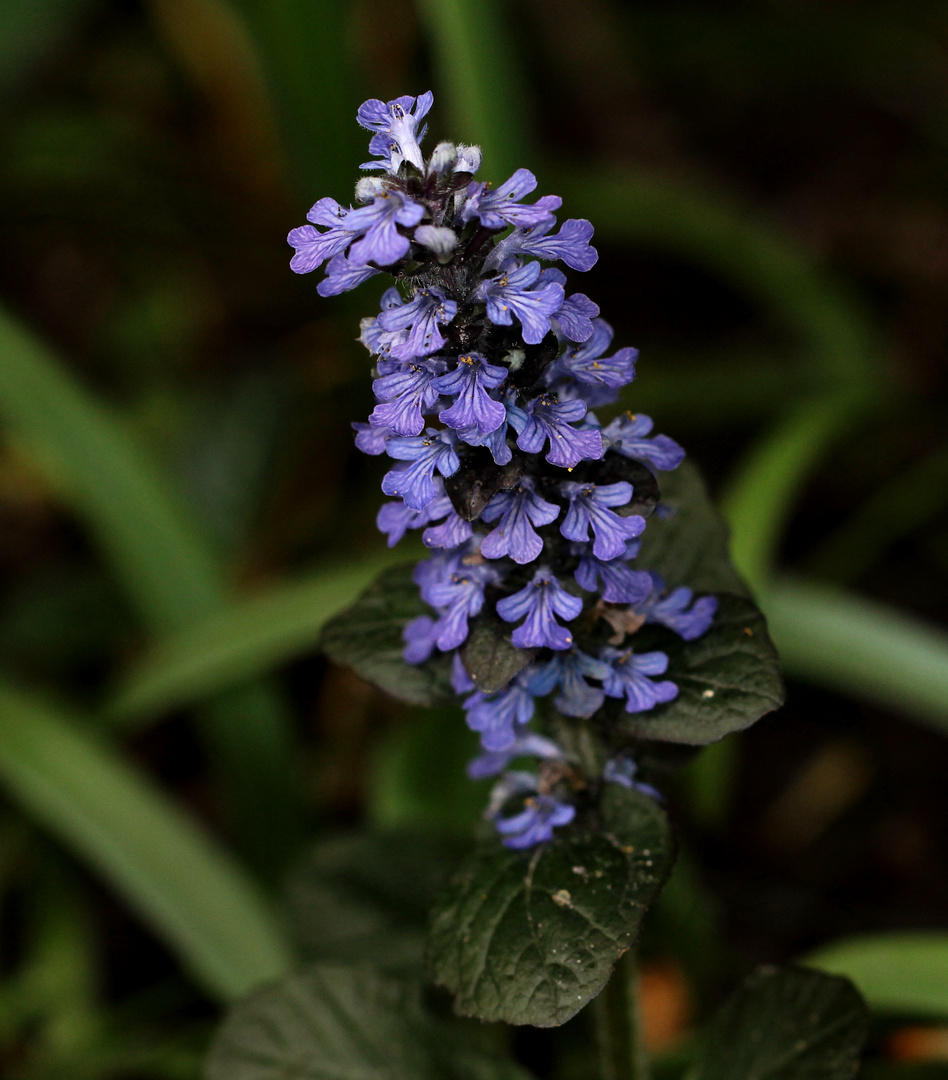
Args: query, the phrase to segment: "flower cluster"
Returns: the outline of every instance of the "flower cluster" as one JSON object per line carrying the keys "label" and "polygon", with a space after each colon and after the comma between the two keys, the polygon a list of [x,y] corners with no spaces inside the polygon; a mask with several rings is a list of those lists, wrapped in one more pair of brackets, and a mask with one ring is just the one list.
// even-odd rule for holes
{"label": "flower cluster", "polygon": [[[415,568],[415,580],[430,611],[405,627],[405,660],[419,665],[436,653],[453,653],[453,684],[485,751],[468,768],[472,778],[498,776],[489,811],[507,847],[525,848],[546,840],[576,815],[576,792],[602,780],[654,791],[634,781],[635,765],[624,748],[616,749],[598,778],[583,777],[560,745],[528,726],[536,715],[590,719],[610,697],[631,713],[643,713],[677,697],[665,652],[635,650],[634,633],[645,623],[661,623],[688,641],[705,633],[715,613],[715,600],[681,588],[669,592],[659,577],[635,566],[640,536],[659,497],[654,471],[675,469],[685,455],[672,438],[653,434],[649,417],[624,412],[604,426],[592,409],[611,405],[635,376],[636,349],[612,347],[613,332],[587,295],[566,292],[566,276],[548,262],[588,271],[598,258],[589,221],[569,219],[556,230],[556,196],[526,202],[538,183],[526,168],[496,187],[475,179],[481,156],[478,148],[441,142],[426,160],[419,149],[432,94],[363,103],[357,121],[372,133],[367,169],[381,174],[358,181],[353,208],[324,197],[307,214],[310,223],[289,233],[295,272],[327,271],[317,289],[324,297],[347,291],[386,269],[399,284],[383,293],[379,315],[362,320],[360,339],[375,358],[375,407],[366,423],[353,424],[359,448],[393,460],[381,489],[394,500],[382,506],[377,523],[393,546],[411,529],[421,529],[423,543],[435,553]],[[478,688],[464,661],[472,620],[493,620],[522,654],[520,669],[505,686],[488,693]],[[515,758],[535,757],[536,771],[509,769]]]}

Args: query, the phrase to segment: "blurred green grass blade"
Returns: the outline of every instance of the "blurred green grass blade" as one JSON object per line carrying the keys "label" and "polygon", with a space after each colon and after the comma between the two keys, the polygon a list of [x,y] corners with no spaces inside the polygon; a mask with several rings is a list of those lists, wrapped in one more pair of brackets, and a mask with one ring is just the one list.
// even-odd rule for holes
{"label": "blurred green grass blade", "polygon": [[243,18],[276,105],[277,117],[289,160],[295,165],[300,189],[310,201],[329,195],[347,202],[356,177],[355,166],[366,158],[367,134],[356,125],[355,114],[361,99],[355,80],[350,5],[332,0],[230,0],[235,11]]}
{"label": "blurred green grass blade", "polygon": [[[220,572],[163,477],[111,412],[75,382],[38,339],[0,308],[0,420],[31,452],[96,538],[116,574],[149,628],[159,633],[170,632],[224,605],[226,597]],[[275,873],[294,844],[296,811],[291,777],[294,758],[290,723],[274,691],[256,686],[221,702],[211,702],[201,716],[201,730],[243,846],[265,872]]]}
{"label": "blurred green grass blade", "polygon": [[872,1008],[885,1012],[948,1016],[948,932],[896,932],[866,935],[832,943],[804,957],[802,962],[834,974],[846,975],[856,984]]}
{"label": "blurred green grass blade", "polygon": [[944,446],[916,462],[882,485],[806,558],[804,565],[807,572],[843,583],[853,582],[873,566],[889,546],[912,533],[941,511],[948,502],[948,446]]}
{"label": "blurred green grass blade", "polygon": [[12,800],[76,854],[104,876],[210,994],[223,1001],[235,1000],[258,984],[285,973],[291,961],[288,948],[270,910],[240,869],[183,811],[171,803],[154,785],[81,729],[81,722],[6,686],[0,684],[0,780]]}
{"label": "blurred green grass blade", "polygon": [[876,601],[869,600],[842,589],[791,578],[777,579],[762,597],[762,606],[787,674],[860,699],[880,704],[948,734],[948,633]]}
{"label": "blurred green grass blade", "polygon": [[98,538],[128,593],[152,626],[165,632],[216,606],[223,598],[221,578],[197,535],[191,529],[183,509],[145,455],[106,408],[75,383],[44,346],[9,314],[0,309],[0,418],[11,433],[26,444],[44,466],[45,471]]}
{"label": "blurred green grass blade", "polygon": [[129,677],[108,710],[110,716],[122,723],[198,701],[267,671],[314,647],[321,625],[353,601],[387,565],[410,562],[416,550],[404,548],[396,551],[382,551],[358,563],[326,569],[305,579],[271,588],[261,594],[236,602],[164,640]]}
{"label": "blurred green grass blade", "polygon": [[532,167],[524,87],[519,74],[519,60],[500,0],[417,0],[417,6],[427,31],[437,77],[437,97],[444,100],[450,120],[449,138],[454,142],[480,145],[484,153],[483,177],[499,184],[520,167]]}
{"label": "blurred green grass blade", "polygon": [[835,438],[846,428],[858,406],[850,395],[836,393],[819,399],[805,398],[797,403],[781,421],[747,452],[721,501],[721,509],[731,529],[731,556],[737,568],[755,591],[763,588],[775,564],[781,537],[806,478]]}
{"label": "blurred green grass blade", "polygon": [[630,168],[613,168],[596,170],[564,169],[551,165],[543,169],[544,188],[564,197],[564,216],[585,216],[594,222],[598,236],[608,240],[648,246],[676,254],[713,273],[796,334],[805,351],[804,362],[814,386],[843,386],[870,399],[880,382],[871,322],[867,315],[841,285],[819,269],[805,251],[754,214],[693,186]]}

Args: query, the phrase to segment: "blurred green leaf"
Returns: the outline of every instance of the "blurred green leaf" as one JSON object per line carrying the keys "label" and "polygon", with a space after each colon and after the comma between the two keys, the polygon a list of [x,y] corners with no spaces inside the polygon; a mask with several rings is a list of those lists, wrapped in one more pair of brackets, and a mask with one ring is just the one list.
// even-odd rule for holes
{"label": "blurred green leaf", "polygon": [[366,967],[315,965],[255,994],[232,1010],[216,1036],[207,1065],[206,1080],[527,1080],[527,1074],[511,1061],[483,1052],[458,1025],[437,1021],[422,1009],[419,986],[413,981],[397,981]]}
{"label": "blurred green leaf", "polygon": [[[72,379],[49,351],[10,315],[0,310],[0,418],[14,437],[26,445],[99,542],[120,581],[150,627],[160,632],[173,630],[223,605],[226,596],[221,572],[166,481],[114,415]],[[233,692],[226,701],[211,704],[203,715],[202,729],[243,842],[262,868],[273,873],[294,841],[296,829],[292,778],[294,756],[289,722],[272,690],[259,686]]]}
{"label": "blurred green leaf", "polygon": [[514,37],[506,18],[508,7],[498,0],[417,0],[417,6],[427,29],[438,81],[436,97],[446,102],[451,128],[448,138],[455,142],[480,145],[484,154],[484,176],[499,184],[520,167],[530,164],[530,142],[523,82],[519,74],[520,61],[513,43]]}
{"label": "blurred green leaf", "polygon": [[434,907],[429,945],[429,965],[433,979],[455,994],[455,1009],[462,1015],[549,1028],[564,1023],[601,991],[620,956],[634,943],[642,918],[668,876],[673,858],[667,818],[651,797],[608,784],[601,799],[602,820],[590,831],[576,825],[558,832],[551,841],[526,851],[511,851],[494,838],[464,861]]}
{"label": "blurred green leaf", "polygon": [[343,200],[352,189],[355,166],[367,156],[354,115],[361,100],[357,87],[350,5],[326,0],[229,0],[246,24],[248,42],[257,48],[259,62],[275,102],[278,122],[289,160],[296,166],[298,185],[309,199],[330,195]]}
{"label": "blurred green leaf", "polygon": [[381,551],[356,565],[350,564],[329,568],[300,581],[276,586],[258,595],[237,601],[159,643],[155,650],[133,671],[109,708],[109,714],[124,721],[203,700],[214,694],[265,672],[306,651],[316,651],[322,627],[357,598],[387,564],[404,561],[405,552]]}
{"label": "blurred green leaf", "polygon": [[404,643],[401,632],[410,620],[431,611],[421,598],[413,577],[413,565],[394,567],[383,573],[352,605],[325,626],[319,638],[319,647],[337,663],[350,667],[362,678],[403,701],[424,705],[455,701],[456,697],[450,682],[451,661],[448,654],[437,653],[422,664],[410,665],[403,659]]}
{"label": "blurred green leaf", "polygon": [[749,976],[712,1020],[695,1067],[687,1075],[687,1080],[852,1080],[858,1069],[860,1054],[868,1032],[869,1014],[858,992],[847,980],[804,969],[763,967]]}
{"label": "blurred green leaf", "polygon": [[480,753],[478,737],[463,721],[459,702],[456,698],[454,704],[437,708],[413,711],[400,726],[383,737],[375,746],[367,786],[367,817],[376,827],[387,829],[415,828],[430,833],[451,834],[468,839],[484,812],[490,785],[470,782],[466,776],[466,764]]}
{"label": "blurred green leaf", "polygon": [[280,975],[290,964],[290,952],[269,909],[237,865],[184,813],[147,780],[82,729],[82,722],[5,685],[0,688],[0,779],[12,800],[100,873],[168,946],[207,991],[221,1000],[232,1000],[262,982]]}
{"label": "blurred green leaf", "polygon": [[464,847],[463,843],[424,831],[400,829],[375,832],[349,832],[316,843],[292,873],[286,889],[291,928],[304,956],[309,960],[351,963],[371,963],[386,971],[423,969],[425,941],[430,908],[440,885]]}
{"label": "blurred green leaf", "polygon": [[777,560],[780,541],[807,476],[825,455],[834,439],[839,438],[860,407],[855,395],[847,392],[830,394],[821,398],[804,398],[791,407],[790,412],[746,452],[722,500],[722,511],[732,530],[731,553],[737,568],[756,590],[765,586]]}
{"label": "blurred green leaf", "polygon": [[948,633],[888,606],[842,589],[792,578],[776,580],[761,601],[787,674],[863,700],[877,703],[948,733]]}
{"label": "blurred green leaf", "polygon": [[851,938],[823,946],[807,956],[804,962],[829,972],[846,976],[857,985],[871,1007],[884,1012],[915,1014],[930,1016],[948,1016],[948,931],[880,933]]}
{"label": "blurred green leaf", "polygon": [[4,311],[0,310],[0,416],[12,435],[24,442],[92,531],[108,555],[125,588],[153,627],[167,631],[216,606],[222,598],[222,578],[201,540],[191,528],[182,504],[127,431],[105,407],[75,383],[40,341]]}

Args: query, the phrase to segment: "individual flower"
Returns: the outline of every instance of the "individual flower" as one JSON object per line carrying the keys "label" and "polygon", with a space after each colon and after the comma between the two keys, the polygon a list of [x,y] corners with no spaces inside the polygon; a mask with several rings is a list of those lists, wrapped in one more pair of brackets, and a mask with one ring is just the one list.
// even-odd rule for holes
{"label": "individual flower", "polygon": [[370,142],[370,152],[383,159],[361,165],[363,169],[383,168],[391,174],[397,174],[402,161],[408,161],[420,171],[424,171],[424,162],[419,144],[425,133],[425,128],[418,132],[418,123],[429,112],[433,102],[433,94],[429,91],[416,98],[406,95],[386,103],[376,99],[370,99],[361,105],[357,114],[357,121],[364,128],[376,133]]}
{"label": "individual flower", "polygon": [[436,469],[443,477],[451,476],[458,470],[460,463],[455,448],[454,432],[437,430],[429,428],[424,435],[412,437],[391,436],[386,443],[386,451],[391,458],[411,463],[397,466],[384,475],[382,482],[382,491],[389,496],[400,496],[406,505],[416,510],[423,510],[439,493],[434,477]]}
{"label": "individual flower", "polygon": [[466,222],[476,217],[484,227],[492,229],[503,229],[510,225],[529,226],[553,221],[552,212],[560,207],[562,200],[556,196],[545,196],[530,206],[518,201],[537,188],[537,180],[529,170],[521,168],[495,190],[485,183],[473,183],[468,187],[467,196],[460,215],[462,221]]}
{"label": "individual flower", "polygon": [[598,259],[598,251],[588,243],[594,232],[593,224],[583,219],[569,219],[563,223],[558,233],[550,234],[556,220],[551,216],[548,220],[529,226],[519,227],[497,244],[485,261],[485,268],[492,269],[508,258],[523,254],[549,261],[559,260],[575,270],[584,271],[591,269]]}
{"label": "individual flower", "polygon": [[666,673],[669,659],[666,654],[658,651],[636,654],[630,649],[622,651],[609,647],[601,649],[600,658],[610,665],[610,672],[602,684],[606,696],[626,699],[626,712],[635,713],[650,710],[658,704],[673,700],[678,694],[678,687],[673,681],[654,682],[652,677]]}
{"label": "individual flower", "polygon": [[605,694],[601,688],[590,686],[586,679],[603,680],[609,676],[610,669],[608,664],[574,648],[554,656],[530,678],[529,687],[537,696],[544,696],[560,685],[562,691],[554,701],[555,706],[563,715],[586,718],[590,717],[602,706]]}
{"label": "individual flower", "polygon": [[537,570],[530,583],[518,592],[499,601],[496,606],[497,613],[508,623],[523,619],[523,623],[513,631],[511,638],[514,645],[521,648],[546,647],[556,650],[567,649],[572,645],[573,639],[569,631],[556,620],[557,615],[568,621],[577,617],[582,609],[582,600],[566,592],[549,570],[544,567]]}
{"label": "individual flower", "polygon": [[373,381],[373,390],[379,403],[368,418],[371,425],[388,428],[399,436],[416,436],[421,434],[425,425],[424,416],[438,401],[439,391],[431,385],[446,369],[444,361],[428,360],[400,365],[400,369]]}
{"label": "individual flower", "polygon": [[587,406],[582,400],[560,402],[547,393],[527,403],[526,410],[507,411],[511,422],[518,431],[517,446],[526,453],[539,453],[548,440],[550,445],[545,459],[555,465],[571,469],[584,459],[598,460],[602,455],[602,439],[598,429],[581,429],[572,425],[586,416]]}
{"label": "individual flower", "polygon": [[359,264],[351,261],[343,254],[337,254],[329,262],[327,268],[327,275],[317,286],[317,291],[320,296],[327,297],[337,295],[355,288],[370,278],[378,274],[379,270],[374,267]]}
{"label": "individual flower", "polygon": [[389,548],[395,546],[409,529],[421,528],[449,514],[453,509],[450,499],[442,493],[420,510],[415,510],[400,501],[383,504],[377,515],[376,522],[379,531],[387,535]]}
{"label": "individual flower", "polygon": [[397,359],[405,361],[433,354],[443,347],[446,340],[440,331],[439,325],[446,325],[454,319],[457,311],[457,302],[448,298],[439,289],[418,289],[408,302],[389,303],[380,313],[377,320],[379,331],[373,338],[374,351],[386,353]]}
{"label": "individual flower", "polygon": [[435,379],[432,384],[433,389],[446,396],[456,396],[455,404],[439,412],[439,420],[452,428],[463,430],[474,428],[481,435],[487,435],[506,424],[506,410],[502,403],[491,398],[488,391],[502,385],[508,374],[506,366],[489,364],[478,352],[459,356],[457,365],[454,370]]}
{"label": "individual flower", "polygon": [[480,734],[481,745],[487,751],[504,751],[513,746],[516,740],[516,728],[527,724],[534,714],[534,696],[530,691],[522,675],[518,675],[501,691],[491,694],[475,691],[464,703],[467,726]]}
{"label": "individual flower", "polygon": [[476,780],[498,775],[506,770],[511,761],[518,757],[534,756],[544,760],[562,760],[565,756],[563,750],[553,741],[533,732],[526,731],[515,737],[514,741],[504,750],[486,751],[470,761],[467,767],[467,773],[470,778]]}
{"label": "individual flower", "polygon": [[584,342],[569,345],[549,368],[546,375],[548,385],[552,385],[559,379],[574,379],[589,386],[602,386],[614,391],[633,381],[638,350],[629,347],[618,350],[612,357],[603,357],[613,338],[613,328],[603,319],[595,318],[593,322],[593,333]]}
{"label": "individual flower", "polygon": [[487,318],[496,325],[512,326],[514,316],[521,322],[524,342],[537,345],[551,329],[551,318],[562,306],[565,293],[562,285],[557,282],[538,282],[542,268],[538,262],[531,262],[521,265],[514,259],[497,277],[482,280],[475,293],[475,298],[486,303]]}
{"label": "individual flower", "polygon": [[584,590],[595,593],[599,590],[599,581],[602,580],[602,599],[608,603],[625,604],[637,604],[648,596],[653,586],[652,579],[646,571],[631,570],[620,558],[605,561],[598,558],[588,550],[588,545],[573,545],[574,554],[577,548],[581,549],[580,561],[574,573],[575,580]]}
{"label": "individual flower", "polygon": [[497,525],[481,542],[480,552],[485,558],[496,559],[507,555],[515,562],[522,565],[533,561],[539,556],[543,546],[542,538],[536,533],[535,527],[552,523],[560,514],[560,507],[545,500],[536,494],[533,481],[528,477],[522,477],[514,489],[495,494],[481,515],[481,520],[488,523],[498,521]]}
{"label": "individual flower", "polygon": [[[288,242],[296,251],[289,265],[295,273],[304,274],[312,272],[324,262],[343,252],[353,240],[353,231],[344,223],[351,209],[343,207],[334,199],[327,197],[317,201],[306,215],[311,224],[291,230],[287,238]],[[327,226],[327,232],[321,232],[315,225]]]}
{"label": "individual flower", "polygon": [[666,589],[660,576],[650,572],[650,591],[648,596],[635,603],[636,612],[644,616],[646,622],[664,624],[688,642],[703,635],[711,625],[718,605],[717,599],[712,596],[704,596],[695,600],[693,592],[690,588],[682,586],[670,592]]}
{"label": "individual flower", "polygon": [[565,481],[560,484],[561,494],[569,500],[569,507],[560,528],[561,534],[572,541],[587,541],[591,526],[594,535],[593,555],[600,560],[612,560],[624,554],[627,541],[640,535],[645,528],[645,519],[638,515],[620,516],[608,508],[628,505],[632,495],[632,484],[622,481],[606,485]]}
{"label": "individual flower", "polygon": [[499,579],[497,572],[489,566],[466,564],[462,553],[435,557],[417,564],[413,578],[420,587],[422,598],[439,612],[441,616],[432,631],[438,650],[447,652],[460,646],[468,636],[468,619],[479,614],[483,606],[485,586]]}
{"label": "individual flower", "polygon": [[664,435],[659,435],[647,438],[653,426],[651,418],[642,414],[636,415],[626,413],[617,418],[602,431],[603,444],[608,449],[612,449],[630,458],[648,462],[655,468],[661,470],[671,470],[677,468],[685,456],[684,450],[672,439]]}
{"label": "individual flower", "polygon": [[575,807],[560,801],[550,795],[540,794],[525,799],[525,807],[519,814],[506,818],[498,815],[495,819],[496,827],[504,838],[503,842],[506,847],[514,849],[524,849],[549,841],[552,837],[554,828],[570,823],[575,815]]}

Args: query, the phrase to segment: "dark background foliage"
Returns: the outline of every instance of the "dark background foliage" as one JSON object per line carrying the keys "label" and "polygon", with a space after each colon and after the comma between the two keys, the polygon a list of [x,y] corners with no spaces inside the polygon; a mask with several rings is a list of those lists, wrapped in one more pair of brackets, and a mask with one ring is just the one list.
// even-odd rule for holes
{"label": "dark background foliage", "polygon": [[[350,826],[413,827],[451,839],[474,828],[485,794],[462,777],[471,742],[457,710],[409,710],[315,653],[315,630],[384,564],[375,522],[381,465],[354,452],[349,424],[371,408],[368,356],[354,340],[359,317],[375,312],[377,284],[329,301],[288,271],[284,235],[323,194],[348,199],[366,141],[352,119],[363,98],[436,91],[428,145],[443,137],[484,144],[486,177],[498,181],[522,165],[596,227],[600,262],[579,284],[642,359],[624,406],[651,413],[702,468],[733,526],[735,556],[769,617],[789,675],[788,704],[747,733],[711,748],[666,782],[682,839],[683,862],[645,932],[646,994],[656,1046],[680,1036],[749,962],[793,959],[843,934],[944,928],[947,894],[948,653],[942,625],[948,616],[948,367],[948,11],[938,2],[544,2],[239,0],[5,0],[0,13],[0,595],[0,785],[0,1074],[13,1077],[193,1077],[220,1001],[252,985],[254,966],[210,977],[154,895],[188,906],[200,889],[176,855],[160,863],[166,820],[138,819],[137,796],[93,776],[85,746],[188,811],[248,876],[274,888],[308,836]],[[877,1060],[938,1052],[938,1036],[885,1021],[872,1038]],[[519,1052],[541,1075],[568,1042],[522,1033]],[[112,841],[138,854],[130,872]]]}

